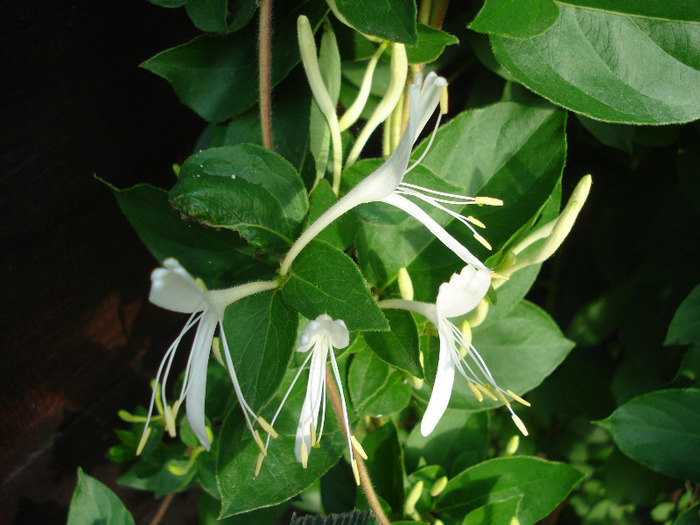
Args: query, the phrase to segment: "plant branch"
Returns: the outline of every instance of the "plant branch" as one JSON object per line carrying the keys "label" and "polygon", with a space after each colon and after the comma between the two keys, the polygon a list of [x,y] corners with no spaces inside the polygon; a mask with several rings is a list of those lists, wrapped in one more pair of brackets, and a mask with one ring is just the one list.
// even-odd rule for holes
{"label": "plant branch", "polygon": [[149,525],[158,525],[161,521],[168,509],[174,497],[175,493],[171,492],[166,495],[163,499],[154,518],[151,521]]}
{"label": "plant branch", "polygon": [[259,91],[260,99],[259,103],[262,141],[262,145],[269,150],[273,150],[272,136],[271,97],[271,22],[272,0],[261,0],[260,4],[259,23]]}
{"label": "plant branch", "polygon": [[[360,482],[369,503],[370,507],[374,513],[380,525],[392,525],[382,508],[377,495],[374,489],[367,469],[364,460],[359,454],[355,454],[354,458],[356,462],[360,476]],[[343,411],[338,390],[330,369],[326,366],[326,386],[330,400],[337,418],[343,431],[347,433],[350,429],[345,429]],[[348,446],[353,446],[349,443]]]}

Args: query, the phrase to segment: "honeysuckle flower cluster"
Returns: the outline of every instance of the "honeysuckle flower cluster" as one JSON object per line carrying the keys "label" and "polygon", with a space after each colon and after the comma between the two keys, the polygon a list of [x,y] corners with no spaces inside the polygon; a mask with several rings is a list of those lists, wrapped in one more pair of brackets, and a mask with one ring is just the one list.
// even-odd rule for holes
{"label": "honeysuckle flower cluster", "polygon": [[[343,429],[356,482],[360,484],[356,454],[367,460],[365,452],[353,434],[335,351],[347,347],[350,339],[345,322],[324,313],[307,324],[296,351],[307,354],[269,424],[247,403],[237,377],[223,324],[226,306],[242,298],[282,286],[296,257],[315,237],[340,216],[362,204],[382,203],[398,208],[417,220],[466,264],[462,271],[440,285],[434,303],[414,301],[411,279],[405,267],[399,271],[398,282],[402,298],[378,301],[381,308],[400,308],[421,314],[436,326],[439,339],[439,356],[435,382],[421,425],[423,436],[431,434],[448,407],[457,371],[465,379],[472,394],[481,402],[486,397],[505,404],[517,426],[525,436],[529,432],[511,406],[511,399],[529,407],[528,402],[508,388],[497,383],[485,361],[471,342],[471,327],[479,324],[488,313],[487,291],[501,285],[507,276],[529,265],[543,261],[555,251],[569,232],[590,189],[590,177],[583,179],[560,216],[536,230],[515,246],[497,268],[498,274],[492,271],[416,202],[429,205],[469,228],[474,239],[490,250],[490,244],[475,228],[486,228],[479,220],[462,212],[467,205],[503,206],[501,199],[482,196],[473,197],[439,191],[404,181],[405,176],[421,162],[430,149],[443,114],[447,112],[447,81],[431,71],[425,78],[419,73],[408,88],[408,119],[395,148],[381,166],[360,182],[303,231],[281,262],[279,280],[244,284],[221,290],[209,290],[174,258],[167,258],[152,274],[151,302],[165,309],[190,315],[182,330],[167,350],[158,369],[139,452],[148,438],[154,405],[158,405],[169,433],[174,436],[179,407],[185,402],[189,424],[203,448],[209,451],[211,440],[205,416],[206,373],[215,333],[219,332],[222,357],[247,426],[260,451],[255,469],[257,477],[273,437],[277,436],[274,426],[295,384],[308,365],[308,383],[296,431],[294,453],[298,462],[306,469],[312,448],[319,447],[325,424],[328,381],[332,373],[340,399]],[[333,151],[333,190],[338,195],[343,164],[342,132],[358,118],[367,99],[371,77],[380,55],[390,44],[382,43],[371,59],[358,98],[341,118],[323,82],[312,31],[308,19],[300,16],[297,27],[302,60],[313,95],[328,124]],[[345,167],[354,164],[372,131],[390,116],[400,103],[408,69],[405,47],[401,44],[392,44],[391,81],[387,92],[350,151]],[[179,396],[172,406],[167,403],[166,386],[176,352],[185,334],[196,328]],[[413,148],[439,106],[434,130],[420,158],[409,165]],[[267,433],[266,443],[261,438],[255,423]],[[457,326],[454,322],[471,313],[471,317]]]}

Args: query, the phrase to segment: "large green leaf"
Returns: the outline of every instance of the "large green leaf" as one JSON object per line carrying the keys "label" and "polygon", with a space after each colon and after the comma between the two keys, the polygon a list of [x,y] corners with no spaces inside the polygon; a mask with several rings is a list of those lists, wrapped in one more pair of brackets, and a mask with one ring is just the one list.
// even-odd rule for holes
{"label": "large green leaf", "polygon": [[496,58],[517,80],[533,91],[560,105],[593,118],[611,122],[641,124],[663,124],[687,122],[700,118],[700,25],[632,17],[560,5],[560,16],[556,24],[545,33],[527,40],[518,40],[492,35],[491,41]]}
{"label": "large green leaf", "polygon": [[196,469],[191,463],[188,455],[188,446],[181,442],[158,444],[157,448],[146,458],[141,458],[119,477],[118,482],[123,485],[144,491],[152,491],[157,499],[171,493],[187,491],[195,484]]}
{"label": "large green leaf", "polygon": [[[240,31],[223,36],[201,36],[183,45],[164,51],[143,63],[142,67],[168,80],[183,103],[211,122],[221,122],[246,110],[258,100],[258,72],[257,59],[258,55],[257,38],[258,28],[256,24],[251,24]],[[300,60],[296,34],[296,20],[300,14],[304,14],[310,19],[312,26],[316,26],[327,12],[327,5],[320,0],[305,0],[280,3],[273,19],[273,31],[275,42],[275,53],[272,65],[271,79],[274,86],[284,78]]]}
{"label": "large green leaf", "polygon": [[231,355],[241,388],[248,403],[254,408],[263,407],[274,394],[283,378],[292,355],[297,335],[298,315],[288,309],[281,299],[281,293],[276,290],[247,297],[229,305],[225,311],[224,328]]}
{"label": "large green leaf", "polygon": [[[495,253],[529,221],[538,214],[554,190],[561,175],[565,157],[565,114],[546,103],[527,104],[504,102],[479,110],[463,112],[438,130],[434,143],[422,164],[406,176],[406,180],[432,189],[467,195],[485,195],[503,199],[505,205],[499,208],[467,206],[462,213],[480,218],[487,226],[483,234],[493,246]],[[434,301],[438,286],[464,264],[419,223],[402,212],[380,203],[358,207],[362,227],[357,241],[358,259],[365,275],[372,284],[383,290],[395,281],[400,268],[406,267],[413,280],[416,299]],[[453,220],[447,229],[483,261],[489,252],[472,239],[467,227]],[[357,164],[345,173],[348,179],[369,173],[377,165],[368,162]],[[439,211],[429,211],[439,223],[448,224],[451,217]],[[413,154],[418,156],[425,142]]]}
{"label": "large green leaf", "polygon": [[292,265],[288,280],[284,285],[283,292],[285,301],[309,319],[314,319],[323,312],[335,319],[342,319],[349,330],[388,330],[388,324],[370,293],[360,271],[352,260],[341,251],[322,241],[312,241],[299,255]]}
{"label": "large green leaf", "polygon": [[392,414],[398,412],[407,406],[411,397],[411,390],[402,373],[391,368],[369,351],[364,351],[355,356],[351,363],[348,376],[348,387],[355,410],[358,416],[379,416]]}
{"label": "large green leaf", "polygon": [[[357,222],[355,213],[352,209],[333,222],[317,235],[316,239],[324,241],[341,250],[345,249],[354,242],[357,232]],[[318,183],[310,195],[310,202],[309,215],[307,224],[311,224],[317,219],[338,200],[332,189],[330,184],[326,179],[322,179]]]}
{"label": "large green leaf", "polygon": [[359,31],[387,40],[404,43],[410,45],[417,45],[418,41],[416,25],[416,7],[415,0],[335,0],[335,5],[342,16],[355,28]]}
{"label": "large green leaf", "polygon": [[[500,387],[520,394],[530,391],[542,382],[564,359],[573,347],[573,343],[565,338],[556,324],[547,313],[531,303],[523,301],[506,316],[482,329],[478,327],[473,334],[473,343]],[[486,398],[481,404],[473,396],[467,386],[467,382],[458,373],[454,385],[449,407],[467,410],[481,410],[501,405]],[[435,374],[437,355],[433,350],[426,360],[426,375],[432,380]],[[418,392],[418,396],[427,401],[430,392],[425,388]]]}
{"label": "large green leaf", "polygon": [[409,312],[402,310],[386,309],[384,313],[391,329],[387,332],[365,333],[365,340],[374,353],[382,360],[396,367],[406,371],[419,378],[423,378],[423,371],[420,361],[419,344],[417,328],[414,318]]}
{"label": "large green leaf", "polygon": [[634,398],[620,407],[608,418],[599,422],[612,436],[619,448],[628,456],[654,470],[673,476],[696,481],[700,480],[700,389],[659,390]]}
{"label": "large green leaf", "polygon": [[[308,151],[309,133],[308,119],[311,95],[302,70],[296,69],[277,86],[272,95],[272,128],[273,150],[290,161],[300,172]],[[225,123],[213,124],[205,131],[197,146],[196,150],[247,143],[262,145],[259,105],[254,106]]]}
{"label": "large green leaf", "polygon": [[170,192],[173,206],[183,213],[210,226],[236,230],[248,240],[252,246],[265,250],[281,249],[290,244],[299,231],[308,209],[307,195],[301,177],[290,163],[273,152],[252,144],[214,148],[197,153],[186,160],[181,168],[178,182]]}
{"label": "large green leaf", "polygon": [[257,278],[271,277],[276,267],[264,257],[253,260],[253,251],[235,232],[219,231],[205,227],[193,221],[183,220],[181,216],[171,205],[166,191],[149,185],[144,184],[121,190],[107,184],[114,195],[122,211],[136,231],[140,239],[156,259],[161,262],[168,257],[174,257],[195,276],[203,278],[207,285],[212,289],[225,287],[241,281],[247,282]]}
{"label": "large green leaf", "polygon": [[[296,428],[306,390],[307,374],[303,373],[293,388],[275,425],[280,438],[270,441],[269,449],[258,477],[254,476],[257,459],[260,452],[244,423],[242,414],[237,408],[231,411],[221,430],[221,442],[218,460],[217,479],[222,499],[221,518],[280,503],[303,491],[337,462],[347,445],[346,439],[330,409],[325,421],[325,426],[319,448],[312,448],[309,454],[308,468],[304,469],[295,457],[294,451]],[[270,407],[277,407],[287,389],[295,371],[290,371],[276,398],[270,403]],[[271,408],[264,414],[270,422],[273,413]]]}
{"label": "large green leaf", "polygon": [[529,38],[544,32],[555,23],[559,15],[558,7],[553,0],[485,0],[484,6],[468,28],[479,32],[517,38]]}
{"label": "large green leaf", "polygon": [[559,3],[602,11],[668,20],[700,22],[700,4],[692,0],[666,0],[662,2],[650,0],[556,0]]}
{"label": "large green leaf", "polygon": [[134,525],[134,520],[131,514],[115,494],[105,485],[85,473],[82,469],[78,467],[78,480],[71,501],[67,524],[72,525]]}
{"label": "large green leaf", "polygon": [[203,31],[219,33],[223,33],[231,31],[236,31],[246,25],[251,19],[256,10],[257,4],[256,0],[239,0],[234,3],[231,10],[229,10],[229,0],[186,0],[186,7],[187,14],[196,26]]}
{"label": "large green leaf", "polygon": [[668,345],[675,344],[700,344],[700,286],[697,286],[679,306],[669,327],[667,336],[664,344]]}
{"label": "large green leaf", "polygon": [[[522,496],[516,516],[521,525],[532,525],[549,514],[569,493],[583,477],[582,473],[569,465],[547,461],[537,458],[523,456],[493,459],[472,467],[449,481],[436,506],[437,510],[449,519],[459,519],[466,514],[483,506]],[[501,519],[492,523],[507,525],[512,517],[501,514]]]}

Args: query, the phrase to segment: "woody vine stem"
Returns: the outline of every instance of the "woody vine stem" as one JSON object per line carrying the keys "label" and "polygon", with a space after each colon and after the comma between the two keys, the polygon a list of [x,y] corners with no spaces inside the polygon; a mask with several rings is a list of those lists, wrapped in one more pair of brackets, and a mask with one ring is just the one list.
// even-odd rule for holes
{"label": "woody vine stem", "polygon": [[[360,477],[360,484],[366,496],[370,506],[380,525],[392,525],[382,508],[377,495],[374,489],[367,469],[364,460],[359,453],[355,457]],[[344,420],[343,411],[339,394],[330,367],[326,366],[326,385],[331,404],[341,427],[344,427]],[[342,428],[346,434],[348,429]]]}
{"label": "woody vine stem", "polygon": [[271,113],[271,22],[272,0],[261,0],[260,4],[259,25],[259,98],[262,144],[266,148],[273,151]]}

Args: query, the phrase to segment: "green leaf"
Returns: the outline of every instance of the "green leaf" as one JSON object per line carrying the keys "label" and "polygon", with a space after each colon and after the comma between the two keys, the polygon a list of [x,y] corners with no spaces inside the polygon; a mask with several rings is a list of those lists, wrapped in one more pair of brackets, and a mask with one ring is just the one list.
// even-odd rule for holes
{"label": "green leaf", "polygon": [[[372,482],[378,495],[385,500],[396,514],[402,514],[404,502],[404,492],[403,483],[405,474],[403,464],[403,452],[398,437],[397,429],[393,422],[389,421],[366,436],[362,441],[362,446],[369,458],[366,463]],[[360,492],[359,497],[364,499],[364,492]]]}
{"label": "green leaf", "polygon": [[[222,499],[221,518],[280,503],[296,495],[308,487],[336,463],[347,446],[345,435],[340,429],[335,417],[330,413],[326,417],[325,426],[319,448],[312,448],[309,454],[308,468],[304,469],[295,457],[294,448],[297,424],[305,394],[308,374],[304,372],[292,390],[275,425],[280,438],[270,441],[268,452],[257,478],[253,475],[260,452],[245,424],[240,410],[233,409],[225,421],[221,431],[217,478]],[[287,389],[295,372],[290,370],[285,381],[270,406],[276,407]],[[271,415],[265,414],[269,422]]]}
{"label": "green leaf", "polygon": [[700,286],[696,286],[681,304],[678,308],[669,326],[668,333],[664,345],[671,345],[700,344]]}
{"label": "green leaf", "polygon": [[530,38],[546,31],[555,23],[559,15],[559,9],[553,0],[485,0],[484,6],[470,25],[470,29],[479,32],[515,38]]}
{"label": "green leaf", "polygon": [[410,400],[411,390],[404,380],[403,374],[391,368],[369,351],[363,351],[355,356],[351,363],[348,378],[348,386],[353,405],[358,416],[378,416],[392,414],[398,412],[407,406]]}
{"label": "green leaf", "polygon": [[622,452],[631,458],[658,472],[683,479],[700,480],[700,389],[670,389],[650,393],[635,398],[621,406],[608,418],[597,423],[609,432]]}
{"label": "green leaf", "polygon": [[[342,514],[333,514],[325,516],[309,515],[298,517],[294,514],[289,525],[377,525],[377,520],[371,512],[367,511],[354,511]],[[392,522],[396,525],[401,522]]]}
{"label": "green leaf", "polygon": [[[500,387],[522,394],[531,390],[541,383],[564,359],[573,347],[573,343],[565,338],[556,324],[547,313],[529,302],[523,301],[506,316],[485,328],[477,327],[473,333],[473,345],[482,357]],[[467,386],[467,382],[456,376],[449,407],[467,410],[482,410],[502,405],[487,398],[481,404],[474,398]],[[430,356],[426,356],[426,374],[431,380],[434,376],[437,358],[434,351]],[[427,402],[429,395],[428,389],[424,388],[416,394]]]}
{"label": "green leaf", "polygon": [[188,447],[181,442],[165,444],[161,443],[147,458],[140,458],[138,462],[130,467],[118,480],[119,484],[142,490],[154,492],[157,499],[171,492],[182,492],[192,487],[196,471],[188,456]]}
{"label": "green leaf", "polygon": [[662,2],[643,0],[557,0],[558,3],[592,9],[599,11],[668,20],[695,22],[700,22],[700,3],[684,0],[666,0]]}
{"label": "green leaf", "polygon": [[297,236],[308,209],[307,195],[302,180],[292,165],[276,153],[252,144],[242,144],[206,150],[189,157],[181,167],[178,181],[170,193],[173,206],[184,214],[210,226],[236,230],[248,240],[252,246],[264,250],[284,249]]}
{"label": "green leaf", "polygon": [[433,62],[441,55],[446,46],[459,43],[459,39],[453,35],[443,31],[418,23],[417,28],[418,42],[417,46],[407,46],[406,51],[409,64],[421,64]]}
{"label": "green leaf", "polygon": [[72,525],[134,525],[134,520],[131,514],[112,490],[94,478],[88,475],[79,467],[77,472],[78,478],[76,488],[72,496],[67,524]]}
{"label": "green leaf", "polygon": [[472,413],[448,409],[444,414],[431,434],[426,437],[421,435],[420,426],[416,425],[411,431],[405,445],[406,461],[406,468],[412,472],[422,465],[439,465],[448,473],[453,474],[452,464],[459,455],[469,453],[472,457],[470,464],[475,464],[484,460],[488,454],[489,444],[489,422],[487,413]]}
{"label": "green leaf", "polygon": [[673,525],[697,525],[700,520],[700,505],[696,504],[691,508],[682,513],[673,523]]}
{"label": "green leaf", "polygon": [[[316,236],[316,239],[324,241],[336,248],[343,250],[353,244],[356,236],[358,227],[355,213],[352,209],[337,219]],[[310,201],[309,216],[307,224],[311,224],[338,200],[332,190],[330,183],[325,179],[319,181],[310,196]]]}
{"label": "green leaf", "polygon": [[[334,105],[337,105],[340,90],[341,78],[341,66],[338,46],[332,26],[327,20],[324,25],[319,52],[319,67],[324,84]],[[314,98],[311,103],[310,118],[310,150],[315,160],[316,174],[315,181],[318,181],[324,177],[327,169],[330,154],[331,140],[328,122]]]}
{"label": "green leaf", "polygon": [[416,25],[416,18],[417,14],[415,0],[386,0],[368,1],[346,0],[335,0],[336,8],[349,24],[359,31],[387,40],[404,43],[410,45],[417,45],[418,39]]}
{"label": "green leaf", "polygon": [[325,513],[336,513],[352,511],[355,507],[356,496],[359,489],[356,485],[354,479],[352,469],[346,461],[341,460],[321,478],[320,485],[321,502]]}
{"label": "green leaf", "polygon": [[700,25],[636,18],[560,5],[560,16],[556,24],[545,33],[527,40],[518,40],[491,35],[491,42],[496,58],[519,82],[540,95],[568,109],[602,121],[638,124],[663,124],[689,122],[700,117]]}
{"label": "green leaf", "polygon": [[387,309],[383,311],[390,328],[389,332],[365,333],[365,340],[374,353],[385,362],[406,371],[419,378],[423,378],[423,372],[420,360],[418,333],[417,327],[414,319],[410,313],[404,310]]}
{"label": "green leaf", "polygon": [[198,512],[199,525],[271,525],[277,522],[288,507],[288,505],[280,505],[271,507],[267,507],[247,513],[245,513],[219,520],[218,518],[220,511],[221,501],[206,494],[202,494],[199,501]]}
{"label": "green leaf", "polygon": [[[502,502],[507,499],[522,497],[517,509],[517,518],[521,525],[532,525],[549,514],[569,493],[583,477],[582,473],[569,465],[546,461],[538,458],[521,456],[493,459],[472,467],[449,481],[447,486],[436,505],[436,510],[451,520],[456,520],[482,506]],[[512,516],[503,515],[502,519],[493,523],[507,525]],[[482,520],[474,523],[484,523]]]}
{"label": "green leaf", "polygon": [[335,319],[342,319],[349,330],[366,330],[377,331],[388,330],[388,325],[382,313],[375,303],[359,270],[353,261],[341,251],[322,241],[312,241],[297,257],[291,267],[288,281],[284,284],[283,291],[284,300],[308,319],[314,319],[323,312]]}
{"label": "green leaf", "polygon": [[[222,36],[200,36],[185,44],[165,51],[144,62],[141,66],[164,78],[170,83],[182,102],[210,122],[220,122],[241,113],[259,100],[257,82],[250,79],[258,79],[257,24],[251,24],[240,31]],[[327,11],[326,3],[319,0],[306,0],[281,3],[275,12],[272,31],[275,41],[275,55],[272,63],[271,80],[273,86],[280,82],[300,60],[296,35],[296,20],[300,14],[305,14],[310,20],[312,27],[316,27]]]}
{"label": "green leaf", "polygon": [[[187,0],[186,5],[187,14],[197,28],[203,31],[219,33],[225,33],[228,29],[227,21],[228,7],[228,0]],[[252,2],[245,2],[249,4]]]}
{"label": "green leaf", "polygon": [[[468,195],[484,195],[504,199],[505,206],[499,208],[467,206],[462,213],[475,216],[487,225],[484,235],[497,252],[530,220],[537,216],[554,191],[563,169],[566,147],[564,130],[566,115],[546,103],[526,104],[506,102],[478,110],[463,112],[438,130],[435,141],[422,164],[407,175],[404,180],[437,190]],[[462,266],[462,262],[441,244],[425,227],[402,212],[379,203],[357,208],[362,222],[357,242],[358,260],[367,279],[382,291],[394,282],[400,268],[406,267],[413,280],[416,300],[434,301],[438,286]],[[430,213],[478,257],[485,259],[489,252],[472,239],[468,229],[444,213],[433,209]],[[359,162],[344,174],[349,179],[357,169],[364,175],[372,165]],[[415,158],[425,146],[425,142],[414,151]]]}
{"label": "green leaf", "polygon": [[523,495],[515,495],[505,499],[492,502],[477,508],[467,514],[463,520],[462,525],[494,525],[499,524],[508,525],[511,523],[512,517],[517,516],[517,510],[519,505],[523,498]]}
{"label": "green leaf", "polygon": [[[304,75],[301,70],[296,69],[279,84],[272,94],[272,128],[273,150],[289,161],[300,171],[307,155],[309,139],[309,127],[308,123],[311,95]],[[259,105],[254,106],[225,123],[212,124],[204,134],[197,146],[196,150],[247,143],[262,145]]]}
{"label": "green leaf", "polygon": [[274,394],[283,378],[292,355],[296,340],[298,323],[298,315],[288,309],[283,302],[280,291],[276,290],[247,297],[229,305],[226,310],[224,320],[224,328],[236,373],[246,401],[255,409],[264,406]]}
{"label": "green leaf", "polygon": [[[140,239],[159,262],[168,257],[174,257],[195,276],[202,277],[211,289],[222,288],[242,281],[247,282],[256,278],[271,276],[276,267],[264,258],[253,259],[253,252],[239,236],[229,231],[217,231],[192,221],[183,220],[180,215],[171,205],[166,191],[144,184],[121,190],[106,183],[113,193],[122,211],[136,231]],[[268,274],[260,273],[267,267]]]}

